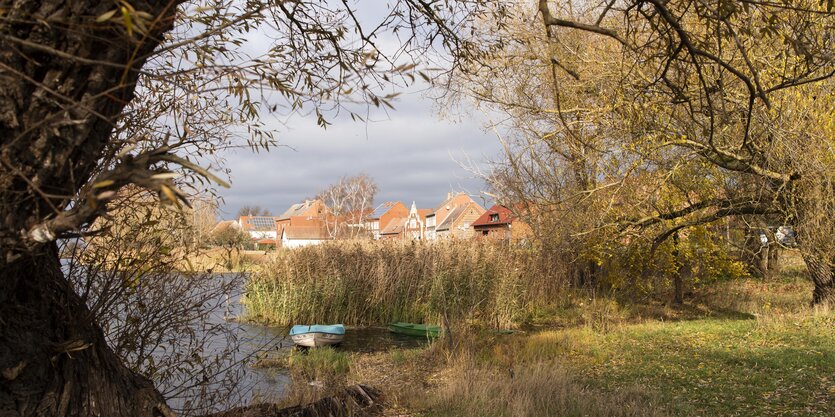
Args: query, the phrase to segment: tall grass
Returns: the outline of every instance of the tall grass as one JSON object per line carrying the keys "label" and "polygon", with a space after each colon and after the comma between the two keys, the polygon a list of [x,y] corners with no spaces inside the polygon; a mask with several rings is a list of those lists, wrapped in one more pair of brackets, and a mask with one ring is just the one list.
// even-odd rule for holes
{"label": "tall grass", "polygon": [[440,323],[443,317],[453,320],[472,319],[503,327],[524,321],[526,312],[551,304],[563,293],[566,285],[563,263],[531,249],[496,243],[472,241],[454,241],[429,244],[418,242],[337,242],[291,250],[281,250],[254,272],[248,284],[246,302],[248,317],[282,324],[324,322],[364,325],[384,324],[393,321],[428,322]]}
{"label": "tall grass", "polygon": [[346,386],[346,379],[350,369],[351,360],[348,354],[331,348],[326,347],[306,350],[297,350],[292,352],[287,359],[290,381],[289,388],[281,402],[281,406],[293,406],[310,403],[328,395],[332,395],[342,388]]}

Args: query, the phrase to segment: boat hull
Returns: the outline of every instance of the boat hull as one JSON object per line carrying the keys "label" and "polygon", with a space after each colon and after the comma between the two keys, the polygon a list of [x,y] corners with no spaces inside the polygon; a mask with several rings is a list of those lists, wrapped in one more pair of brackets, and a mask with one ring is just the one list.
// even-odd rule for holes
{"label": "boat hull", "polygon": [[439,337],[442,329],[438,326],[408,323],[397,322],[399,323],[391,323],[388,327],[390,332],[411,336],[431,338]]}
{"label": "boat hull", "polygon": [[344,334],[335,334],[320,332],[310,332],[308,333],[297,334],[291,336],[293,342],[297,345],[305,347],[322,347],[335,345],[343,341],[344,337]]}

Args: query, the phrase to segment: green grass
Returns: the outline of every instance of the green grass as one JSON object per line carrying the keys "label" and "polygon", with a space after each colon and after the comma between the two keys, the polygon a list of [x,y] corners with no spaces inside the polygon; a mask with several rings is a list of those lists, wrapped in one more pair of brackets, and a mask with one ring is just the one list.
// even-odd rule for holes
{"label": "green grass", "polygon": [[[555,395],[561,390],[588,397],[589,401],[565,404],[556,415],[633,415],[665,413],[677,416],[835,416],[835,313],[827,309],[813,309],[808,306],[809,285],[798,276],[786,275],[777,280],[763,283],[752,279],[717,284],[675,314],[659,310],[661,317],[676,316],[674,321],[646,318],[651,309],[605,307],[617,313],[607,325],[603,318],[582,325],[490,339],[481,338],[463,343],[453,366],[465,363],[471,370],[452,378],[452,382],[437,395],[440,399],[428,408],[429,415],[451,415],[469,402],[486,401],[494,395],[506,395],[506,406],[490,405],[493,415],[512,415],[513,403],[527,404],[532,399],[520,392],[535,391],[534,397]],[[559,380],[532,378],[529,387],[501,375],[509,369],[528,369],[555,366],[568,376]],[[466,384],[479,372],[492,372],[501,383],[486,392],[481,388],[449,388],[455,384]],[[636,413],[600,407],[600,398],[621,401],[625,394]],[[585,306],[593,311],[573,311],[571,317],[597,313],[599,306]],[[501,393],[501,384],[517,385],[516,391]],[[548,408],[540,408],[525,415],[548,415]],[[478,386],[491,386],[491,378],[485,378]],[[458,400],[444,390],[457,393]]]}
{"label": "green grass", "polygon": [[346,375],[350,367],[350,363],[348,354],[329,347],[293,351],[288,359],[288,366],[292,371],[302,373],[306,379],[315,380],[324,376],[342,376]]}
{"label": "green grass", "polygon": [[831,315],[820,315],[764,325],[754,320],[719,320],[711,319],[666,323],[651,323],[627,326],[617,331],[606,334],[593,333],[586,349],[579,350],[576,355],[593,359],[577,362],[589,364],[577,367],[585,382],[599,389],[610,391],[626,385],[637,385],[651,388],[667,401],[675,415],[721,415],[725,416],[768,415],[835,415],[835,404],[831,400],[835,387],[835,318]]}
{"label": "green grass", "polygon": [[[835,315],[828,312],[810,313],[765,321],[709,318],[672,322],[653,322],[619,325],[616,329],[604,332],[585,327],[543,332],[522,336],[512,336],[473,348],[452,361],[452,367],[462,368],[427,407],[427,415],[478,415],[464,412],[469,403],[491,411],[487,415],[612,415],[737,416],[835,416]],[[555,395],[583,396],[583,401],[560,399],[560,406],[542,401]],[[604,407],[606,401],[624,401],[629,398],[630,410]],[[561,376],[541,375],[534,370],[551,368]],[[521,406],[526,412],[517,414],[511,410]],[[516,371],[516,379],[506,375],[511,369]],[[503,402],[493,403],[494,397],[501,397]],[[534,408],[530,401],[543,403]]]}
{"label": "green grass", "polygon": [[[383,320],[391,314],[423,314],[438,308],[437,300],[419,294],[453,291],[460,297],[458,321],[453,323],[454,348],[442,340],[426,348],[392,352],[372,357],[345,356],[328,349],[291,357],[291,369],[301,382],[297,398],[304,399],[328,391],[310,388],[306,381],[364,382],[380,387],[408,415],[443,416],[473,415],[502,417],[538,416],[835,416],[835,311],[809,308],[811,285],[803,276],[802,266],[788,267],[776,279],[765,281],[750,278],[718,282],[699,287],[683,307],[652,298],[639,302],[603,296],[592,291],[556,289],[550,303],[534,303],[539,296],[511,291],[527,274],[502,278],[501,272],[526,258],[501,258],[511,262],[485,267],[481,261],[495,254],[493,247],[470,248],[467,256],[416,246],[394,248],[395,257],[381,256],[377,248],[356,248],[356,252],[330,248],[292,254],[273,270],[284,272],[262,276],[257,283],[271,290],[262,292],[264,307],[283,308],[286,316],[324,313],[324,317],[350,316],[359,321]],[[327,310],[305,311],[306,305],[288,294],[296,287],[312,292],[302,296],[328,300]],[[485,330],[519,320],[534,324],[526,331],[504,336]],[[303,259],[318,262],[309,273],[288,269]],[[336,279],[322,279],[315,271],[332,271]],[[355,280],[361,270],[371,271],[370,279]],[[491,316],[489,310],[500,305],[508,311]],[[353,271],[339,272],[338,265],[352,265]],[[433,263],[459,271],[449,274]],[[330,254],[343,257],[328,264]],[[516,302],[508,308],[502,299]],[[449,278],[461,275],[463,282]]]}
{"label": "green grass", "polygon": [[280,404],[284,406],[292,406],[309,403],[323,397],[334,393],[346,385],[347,378],[351,365],[351,356],[347,353],[328,347],[292,351],[287,360],[287,365],[291,382],[285,397]]}

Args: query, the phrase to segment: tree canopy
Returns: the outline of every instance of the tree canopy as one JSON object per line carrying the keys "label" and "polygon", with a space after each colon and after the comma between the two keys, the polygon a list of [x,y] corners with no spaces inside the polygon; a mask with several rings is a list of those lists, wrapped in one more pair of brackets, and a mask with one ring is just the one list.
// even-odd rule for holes
{"label": "tree canopy", "polygon": [[508,116],[495,126],[508,150],[489,175],[496,195],[510,204],[534,204],[528,215],[543,236],[559,235],[569,248],[583,248],[578,256],[602,262],[600,250],[616,236],[622,236],[612,248],[619,249],[624,242],[644,246],[651,255],[673,235],[729,218],[756,218],[773,227],[790,224],[798,231],[800,245],[816,285],[815,302],[833,298],[832,266],[835,256],[830,240],[835,227],[827,219],[835,200],[832,184],[832,102],[833,74],[831,2],[803,1],[787,5],[767,2],[694,0],[557,3],[541,0],[537,4],[519,5],[498,31],[489,23],[482,26],[483,36],[503,40],[487,57],[470,65],[453,87],[490,111]]}

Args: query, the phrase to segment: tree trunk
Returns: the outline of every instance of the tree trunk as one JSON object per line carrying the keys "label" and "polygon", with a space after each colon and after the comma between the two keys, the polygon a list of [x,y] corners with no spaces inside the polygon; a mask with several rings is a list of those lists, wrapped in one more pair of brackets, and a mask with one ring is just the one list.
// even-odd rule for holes
{"label": "tree trunk", "polygon": [[814,284],[812,305],[818,305],[828,304],[835,306],[835,259],[827,263],[822,257],[811,255],[805,255],[803,256],[810,278]]}
{"label": "tree trunk", "polygon": [[672,257],[675,266],[673,276],[673,288],[674,292],[673,297],[673,303],[677,305],[683,305],[683,279],[682,275],[684,271],[683,263],[678,259],[680,254],[679,247],[679,235],[677,231],[673,236],[673,246]]}
{"label": "tree trunk", "polygon": [[766,246],[761,247],[760,251],[757,255],[758,268],[761,274],[763,279],[770,280],[772,276],[770,269],[770,247],[766,245]]}
{"label": "tree trunk", "polygon": [[53,232],[30,234],[46,221],[86,203],[75,200],[110,154],[120,149],[111,142],[111,134],[125,106],[132,100],[140,69],[172,26],[179,0],[131,0],[133,9],[151,16],[146,33],[139,33],[115,12],[119,3],[87,0],[0,0],[0,191],[0,416],[164,416],[172,414],[150,381],[130,371],[107,345],[102,330],[62,274]]}
{"label": "tree trunk", "polygon": [[102,330],[92,319],[92,314],[63,277],[55,244],[50,244],[1,268],[4,287],[0,295],[0,416],[172,416],[173,414],[149,380],[133,373],[122,364],[120,358],[107,346]]}

